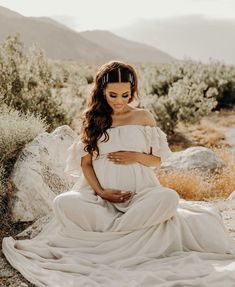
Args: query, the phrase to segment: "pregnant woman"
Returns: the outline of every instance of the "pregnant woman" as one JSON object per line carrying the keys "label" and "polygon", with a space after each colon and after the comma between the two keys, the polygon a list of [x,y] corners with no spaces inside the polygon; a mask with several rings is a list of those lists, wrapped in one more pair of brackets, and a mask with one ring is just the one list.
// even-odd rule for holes
{"label": "pregnant woman", "polygon": [[87,107],[83,114],[80,134],[69,148],[65,171],[78,179],[72,189],[55,197],[53,203],[53,218],[34,239],[18,240],[8,237],[3,238],[3,252],[10,264],[22,273],[25,278],[39,287],[117,286],[136,287],[162,286],[166,287],[175,286],[225,286],[230,287],[235,286],[235,244],[224,225],[219,211],[214,207],[203,207],[183,200],[175,190],[161,186],[152,169],[171,156],[165,133],[158,127],[152,114],[147,110],[133,107],[131,103],[138,95],[138,79],[134,67],[120,61],[111,61],[101,66],[96,75],[94,85],[87,102]]}

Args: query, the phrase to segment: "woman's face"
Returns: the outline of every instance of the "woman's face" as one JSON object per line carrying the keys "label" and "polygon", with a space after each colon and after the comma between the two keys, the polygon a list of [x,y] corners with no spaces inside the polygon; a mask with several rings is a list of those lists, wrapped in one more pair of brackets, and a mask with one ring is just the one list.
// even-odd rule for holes
{"label": "woman's face", "polygon": [[107,102],[111,108],[112,108],[114,113],[120,113],[125,110],[126,106],[127,106],[129,101],[131,97],[131,86],[130,82],[119,82],[115,83],[108,83],[105,89],[104,90],[104,94],[106,97]]}

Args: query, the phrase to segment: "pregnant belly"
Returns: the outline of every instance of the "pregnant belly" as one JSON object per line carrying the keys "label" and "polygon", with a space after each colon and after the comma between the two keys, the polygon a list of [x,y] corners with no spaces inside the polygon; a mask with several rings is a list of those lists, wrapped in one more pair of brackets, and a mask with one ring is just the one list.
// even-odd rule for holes
{"label": "pregnant belly", "polygon": [[97,177],[100,183],[103,188],[108,188],[122,190],[126,191],[130,190],[131,191],[135,191],[136,189],[136,177],[134,167],[135,164],[121,165],[123,164],[116,164],[110,161],[106,158],[104,157],[93,161],[93,167]]}

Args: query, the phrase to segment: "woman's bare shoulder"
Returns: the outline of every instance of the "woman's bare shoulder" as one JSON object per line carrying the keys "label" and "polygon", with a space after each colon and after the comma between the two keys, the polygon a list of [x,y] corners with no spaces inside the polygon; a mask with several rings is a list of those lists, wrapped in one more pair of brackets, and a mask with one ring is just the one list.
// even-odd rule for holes
{"label": "woman's bare shoulder", "polygon": [[135,118],[138,123],[139,121],[139,124],[153,126],[153,127],[157,126],[156,120],[155,119],[153,115],[149,110],[142,108],[135,108]]}

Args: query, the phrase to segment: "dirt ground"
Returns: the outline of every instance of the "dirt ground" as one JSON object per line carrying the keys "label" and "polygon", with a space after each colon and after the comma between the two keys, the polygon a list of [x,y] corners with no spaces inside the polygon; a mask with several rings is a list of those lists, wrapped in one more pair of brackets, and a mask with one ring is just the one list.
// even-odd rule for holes
{"label": "dirt ground", "polygon": [[182,150],[191,146],[204,146],[210,148],[216,147],[219,148],[234,148],[235,144],[235,107],[230,109],[222,109],[218,112],[214,112],[210,115],[202,118],[201,120],[194,124],[188,124],[188,125],[180,123],[177,127],[176,131],[174,135],[168,138],[172,151]]}

